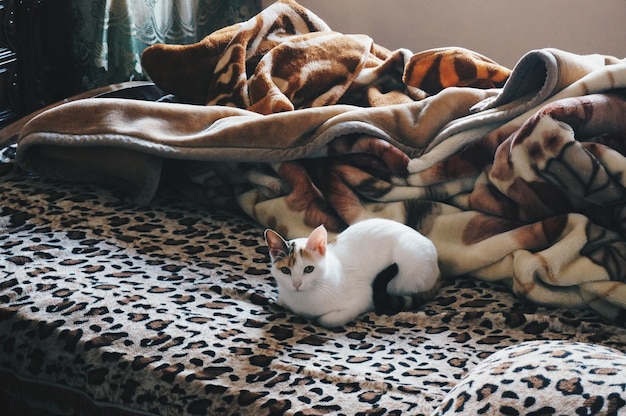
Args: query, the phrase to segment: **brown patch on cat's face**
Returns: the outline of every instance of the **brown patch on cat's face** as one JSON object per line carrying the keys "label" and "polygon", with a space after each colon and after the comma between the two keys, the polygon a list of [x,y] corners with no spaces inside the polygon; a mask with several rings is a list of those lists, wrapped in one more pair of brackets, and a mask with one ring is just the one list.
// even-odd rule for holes
{"label": "brown patch on cat's face", "polygon": [[275,267],[279,270],[285,267],[292,269],[295,264],[297,256],[293,249],[293,245],[289,248],[289,253],[285,256],[275,259],[274,263]]}
{"label": "brown patch on cat's face", "polygon": [[306,248],[302,248],[299,250],[299,254],[306,263],[307,259],[309,262],[313,262],[315,260],[311,252],[310,251],[305,249]]}
{"label": "brown patch on cat's face", "polygon": [[298,258],[300,256],[305,264],[310,263],[314,261],[314,257],[310,251],[303,248],[296,249],[294,243],[289,244],[288,253],[286,256],[275,259],[274,264],[279,270],[284,267],[289,267],[287,268],[293,269]]}

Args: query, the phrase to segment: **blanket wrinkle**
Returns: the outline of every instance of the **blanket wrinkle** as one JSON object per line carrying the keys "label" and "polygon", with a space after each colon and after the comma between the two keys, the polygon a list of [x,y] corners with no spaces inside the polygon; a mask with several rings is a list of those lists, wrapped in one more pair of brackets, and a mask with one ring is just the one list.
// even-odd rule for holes
{"label": "blanket wrinkle", "polygon": [[[414,55],[404,48],[393,52],[374,43],[370,36],[344,34],[333,31],[315,15],[291,0],[281,0],[268,7],[248,22],[217,32],[194,44],[185,46],[152,45],[142,53],[142,64],[147,73],[164,91],[187,95],[189,75],[202,73],[211,79],[204,102],[210,105],[227,105],[244,108],[264,114],[295,109],[344,103],[365,106],[393,104],[423,98],[444,88],[453,86],[500,87],[508,77],[510,70],[475,52],[457,47],[434,49]],[[217,51],[219,57],[214,65],[215,57],[199,57],[204,53],[214,56]],[[232,34],[232,38],[222,51],[225,37]],[[174,72],[177,67],[184,68],[177,78]]]}
{"label": "blanket wrinkle", "polygon": [[[158,187],[160,168],[144,162],[133,169],[118,169],[121,162],[131,164],[145,155],[152,160],[175,160],[189,185],[178,187],[211,204],[233,202],[261,225],[274,228],[288,238],[305,236],[322,222],[333,234],[364,218],[385,217],[409,224],[429,237],[438,248],[441,272],[447,277],[460,275],[505,282],[520,297],[542,305],[592,309],[610,321],[626,326],[626,200],[626,60],[600,55],[578,55],[556,49],[531,50],[510,70],[473,51],[455,47],[433,49],[416,54],[404,49],[391,52],[364,35],[345,35],[331,30],[322,20],[293,1],[282,0],[249,21],[216,32],[195,45],[155,45],[144,52],[144,64],[159,88],[177,95],[182,102],[144,102],[114,98],[74,101],[43,112],[24,126],[18,140],[17,161],[33,173],[77,180],[83,171],[93,181],[136,175],[144,188],[141,199],[146,202]],[[230,187],[233,198],[225,198],[217,191]]]}
{"label": "blanket wrinkle", "polygon": [[[438,160],[456,153],[469,142],[481,139],[488,134],[502,134],[501,130],[508,129],[509,134],[515,130],[536,111],[537,107],[560,99],[624,88],[626,82],[623,78],[625,61],[599,55],[579,56],[555,49],[547,49],[528,52],[515,67],[513,72],[498,96],[488,98],[476,104],[471,110],[472,114],[452,121],[433,138],[428,148],[426,156],[413,160],[409,166],[410,172],[417,172],[430,166]],[[503,122],[507,124],[496,129]],[[543,76],[537,77],[537,71]]]}
{"label": "blanket wrinkle", "polygon": [[404,73],[403,80],[407,85],[420,86],[429,94],[435,94],[446,88],[454,86],[463,86],[481,88],[493,88],[503,86],[509,75],[509,71],[503,71],[501,66],[487,57],[464,48],[456,47],[449,48],[438,48],[424,51],[413,55],[410,59]]}

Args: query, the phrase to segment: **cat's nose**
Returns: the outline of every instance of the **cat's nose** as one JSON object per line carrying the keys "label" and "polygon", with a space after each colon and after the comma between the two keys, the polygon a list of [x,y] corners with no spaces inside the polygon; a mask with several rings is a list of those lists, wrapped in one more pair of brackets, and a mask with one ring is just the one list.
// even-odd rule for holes
{"label": "cat's nose", "polygon": [[297,290],[301,287],[302,283],[300,280],[294,280],[292,283],[295,289]]}

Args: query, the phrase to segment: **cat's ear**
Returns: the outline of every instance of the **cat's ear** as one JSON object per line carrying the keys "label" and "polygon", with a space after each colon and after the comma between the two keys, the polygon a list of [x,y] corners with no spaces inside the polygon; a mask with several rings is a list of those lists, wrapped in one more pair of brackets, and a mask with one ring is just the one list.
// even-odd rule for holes
{"label": "cat's ear", "polygon": [[314,251],[317,251],[320,255],[324,256],[326,251],[327,239],[327,232],[324,226],[321,225],[312,231],[307,240],[306,249]]}
{"label": "cat's ear", "polygon": [[268,246],[270,255],[272,259],[286,257],[288,254],[288,246],[285,240],[276,232],[268,228],[265,232],[265,239]]}

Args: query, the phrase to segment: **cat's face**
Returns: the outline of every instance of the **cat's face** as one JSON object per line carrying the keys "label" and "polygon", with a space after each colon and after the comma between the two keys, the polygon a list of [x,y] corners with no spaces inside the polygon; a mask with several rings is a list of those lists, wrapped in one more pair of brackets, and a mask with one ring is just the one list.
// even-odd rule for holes
{"label": "cat's face", "polygon": [[279,234],[272,230],[266,230],[265,237],[272,262],[272,272],[278,283],[280,289],[301,292],[313,289],[324,274],[326,245],[326,232],[323,228],[320,232],[318,227],[308,238],[302,238],[286,241]]}

